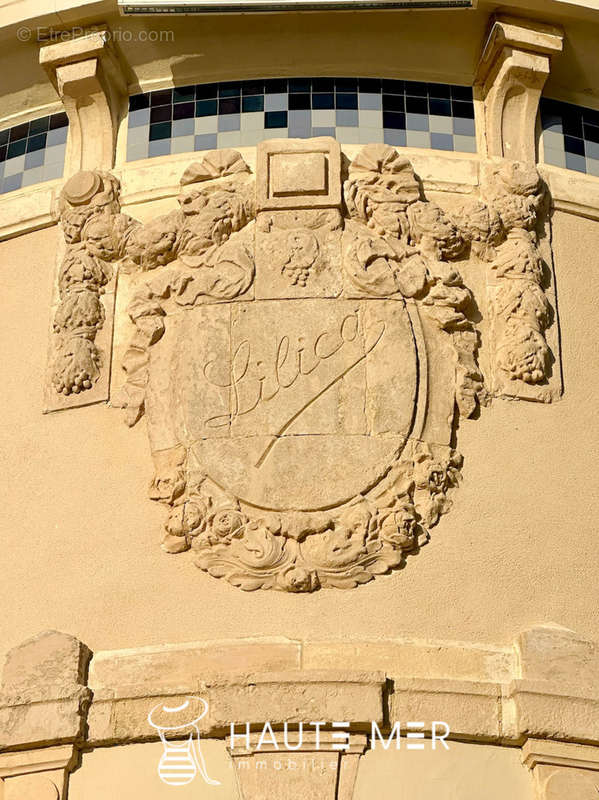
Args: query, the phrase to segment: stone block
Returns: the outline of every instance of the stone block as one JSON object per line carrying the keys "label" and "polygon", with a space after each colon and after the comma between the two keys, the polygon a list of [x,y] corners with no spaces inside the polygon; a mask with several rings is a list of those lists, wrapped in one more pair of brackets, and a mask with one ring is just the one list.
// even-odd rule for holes
{"label": "stone block", "polygon": [[448,725],[452,736],[469,739],[490,740],[500,739],[502,732],[499,700],[501,689],[500,684],[469,681],[457,681],[437,679],[412,679],[396,678],[393,683],[394,688],[390,700],[390,722],[423,721],[425,731],[429,730],[433,721],[442,721]]}

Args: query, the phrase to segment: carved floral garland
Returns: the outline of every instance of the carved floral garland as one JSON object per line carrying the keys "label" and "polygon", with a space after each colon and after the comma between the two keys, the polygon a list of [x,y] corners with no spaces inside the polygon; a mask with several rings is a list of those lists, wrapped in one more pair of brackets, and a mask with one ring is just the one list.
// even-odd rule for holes
{"label": "carved floral garland", "polygon": [[53,326],[57,339],[52,370],[52,381],[57,393],[66,395],[75,394],[91,389],[99,377],[102,359],[94,340],[105,319],[105,311],[100,297],[113,275],[112,263],[123,256],[128,233],[137,223],[129,217],[121,214],[118,199],[119,183],[111,174],[97,171],[84,171],[78,173],[66,183],[61,193],[59,202],[60,220],[66,245],[66,249],[58,275],[59,304],[55,314]]}

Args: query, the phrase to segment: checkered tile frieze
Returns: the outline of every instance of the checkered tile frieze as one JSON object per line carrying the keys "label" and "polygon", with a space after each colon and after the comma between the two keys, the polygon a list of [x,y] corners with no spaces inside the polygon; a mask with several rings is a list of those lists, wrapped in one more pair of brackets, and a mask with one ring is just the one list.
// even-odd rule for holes
{"label": "checkered tile frieze", "polygon": [[16,190],[22,187],[62,177],[63,173],[68,129],[68,121],[66,113],[58,113],[53,115],[40,118],[0,131],[0,194]]}
{"label": "checkered tile frieze", "polygon": [[471,87],[429,83],[367,78],[299,78],[260,80],[204,84],[167,89],[131,96],[129,106],[127,157],[129,161],[164,155],[228,147],[252,146],[264,139],[284,137],[301,138],[328,135],[348,144],[382,141],[391,145],[476,153],[474,114]]}
{"label": "checkered tile frieze", "polygon": [[545,163],[593,175],[599,177],[599,111],[580,106],[548,99],[543,97],[540,104],[544,158]]}

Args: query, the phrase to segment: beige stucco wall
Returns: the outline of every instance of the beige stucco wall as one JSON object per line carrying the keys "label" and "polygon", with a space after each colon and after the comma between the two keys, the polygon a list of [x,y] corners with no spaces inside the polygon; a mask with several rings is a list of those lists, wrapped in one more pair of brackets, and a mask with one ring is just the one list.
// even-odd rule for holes
{"label": "beige stucco wall", "polygon": [[159,549],[164,510],[145,498],[151,467],[143,420],[134,430],[123,425],[120,410],[98,405],[43,416],[41,392],[45,367],[56,228],[1,242],[3,406],[3,574],[0,586],[0,642],[7,649],[40,630],[50,628],[69,631],[96,651],[166,642],[278,634],[295,639],[412,637],[508,644],[520,629],[549,620],[599,639],[599,618],[588,611],[599,577],[595,555],[597,486],[593,479],[599,436],[594,420],[597,380],[593,370],[598,344],[594,320],[599,297],[594,273],[598,270],[599,224],[557,211],[553,226],[565,386],[564,398],[552,405],[497,401],[477,419],[461,422],[459,447],[465,458],[463,486],[455,493],[453,509],[434,530],[432,541],[402,570],[352,591],[325,591],[300,596],[268,592],[242,593],[194,568],[187,554],[171,558]]}
{"label": "beige stucco wall", "polygon": [[[369,800],[375,795],[383,800],[407,800],[416,796],[421,800],[437,800],[440,795],[446,800],[480,800],[482,792],[487,800],[531,800],[533,788],[530,773],[520,762],[519,750],[489,746],[453,743],[448,751],[407,751],[403,749],[386,751],[380,748],[364,755],[361,761],[354,796],[355,800]],[[71,779],[69,797],[73,800],[85,800],[116,795],[121,800],[134,800],[142,796],[147,800],[169,800],[175,790],[156,779],[156,769],[162,750],[160,742],[98,749],[83,756],[81,769],[74,773]],[[208,740],[201,745],[212,776],[221,782],[221,786],[213,787],[198,781],[177,788],[177,796],[183,800],[230,800],[237,795],[231,760],[226,755],[224,743]],[[276,768],[273,763],[263,767],[261,775],[281,769],[280,761]],[[319,756],[316,761],[317,768],[327,758]]]}

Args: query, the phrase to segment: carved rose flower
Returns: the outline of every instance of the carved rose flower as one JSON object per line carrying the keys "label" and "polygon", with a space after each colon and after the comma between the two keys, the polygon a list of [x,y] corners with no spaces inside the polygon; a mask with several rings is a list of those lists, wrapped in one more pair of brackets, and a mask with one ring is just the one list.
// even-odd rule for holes
{"label": "carved rose flower", "polygon": [[206,520],[207,510],[204,504],[198,500],[189,501],[173,509],[170,514],[165,526],[168,533],[179,537],[187,535],[193,537],[198,535],[204,529]]}
{"label": "carved rose flower", "polygon": [[285,572],[282,577],[281,582],[284,589],[291,592],[310,592],[319,587],[319,582],[317,574],[300,567],[293,567]]}
{"label": "carved rose flower", "polygon": [[222,538],[234,536],[241,531],[245,524],[245,518],[237,509],[226,509],[216,512],[212,519],[212,531],[218,536]]}
{"label": "carved rose flower", "polygon": [[394,546],[403,550],[408,550],[413,548],[416,543],[416,528],[415,511],[413,507],[406,507],[401,509],[392,511],[383,516],[380,524],[381,538]]}

